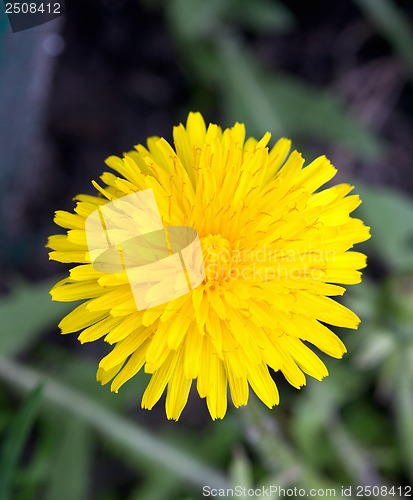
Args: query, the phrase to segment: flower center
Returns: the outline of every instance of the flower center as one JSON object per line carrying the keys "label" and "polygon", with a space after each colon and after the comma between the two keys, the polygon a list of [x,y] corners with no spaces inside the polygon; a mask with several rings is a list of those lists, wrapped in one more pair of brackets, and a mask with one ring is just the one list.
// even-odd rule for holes
{"label": "flower center", "polygon": [[220,235],[208,235],[200,239],[204,258],[205,276],[208,281],[214,281],[229,280],[231,275],[232,257],[230,244],[228,240]]}

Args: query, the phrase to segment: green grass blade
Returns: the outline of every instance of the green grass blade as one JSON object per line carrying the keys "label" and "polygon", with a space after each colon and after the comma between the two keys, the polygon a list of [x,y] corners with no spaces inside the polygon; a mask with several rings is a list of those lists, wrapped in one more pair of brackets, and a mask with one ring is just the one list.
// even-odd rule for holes
{"label": "green grass blade", "polygon": [[388,0],[355,0],[356,2],[372,21],[382,32],[385,35],[404,61],[413,76],[413,30],[411,22],[409,22],[407,13],[404,14],[402,10],[398,8],[394,1]]}
{"label": "green grass blade", "polygon": [[46,500],[53,500],[57,499],[62,500],[87,500],[88,496],[89,476],[89,470],[92,448],[92,442],[90,433],[87,425],[78,419],[73,419],[67,418],[62,421],[62,426],[61,431],[63,438],[59,446],[51,472],[47,492],[45,496]]}
{"label": "green grass blade", "polygon": [[292,138],[299,136],[315,137],[341,144],[363,157],[376,158],[382,149],[380,140],[348,112],[333,92],[318,89],[286,74],[276,74],[266,71],[245,47],[232,37],[217,37],[217,56],[221,63],[221,80],[219,84],[231,120],[246,121],[249,133],[260,136],[266,131],[271,131],[273,137],[288,136]]}
{"label": "green grass blade", "polygon": [[14,418],[0,450],[0,498],[4,500],[11,498],[11,489],[14,475],[17,469],[20,456],[33,425],[39,408],[43,389],[42,385],[32,384],[31,392],[20,410]]}
{"label": "green grass blade", "polygon": [[199,488],[207,484],[215,488],[230,488],[230,482],[226,477],[197,458],[167,443],[144,429],[111,411],[76,391],[50,378],[6,358],[0,357],[0,378],[16,388],[26,391],[31,390],[39,381],[44,381],[44,400],[82,420],[109,440],[123,449],[125,455],[136,460],[144,460],[147,465],[149,464],[172,473],[180,480],[189,485]]}
{"label": "green grass blade", "polygon": [[394,271],[413,270],[413,247],[412,243],[413,233],[412,223],[413,217],[413,202],[407,196],[397,190],[379,187],[372,187],[358,183],[356,191],[363,203],[357,210],[357,215],[363,219],[367,225],[371,227],[372,238],[364,244],[368,254],[372,252],[382,260],[387,266],[392,267]]}
{"label": "green grass blade", "polygon": [[2,327],[2,334],[0,337],[0,352],[2,355],[13,356],[27,349],[38,337],[43,332],[44,328],[54,323],[74,307],[73,304],[51,302],[49,291],[55,280],[32,285],[24,284],[20,284],[14,288],[9,296],[4,297],[0,302],[0,319]]}
{"label": "green grass blade", "polygon": [[408,473],[413,483],[413,370],[412,366],[413,352],[413,346],[410,346],[404,356],[403,362],[399,364],[403,367],[398,375],[398,382],[395,391],[395,409],[401,448]]}

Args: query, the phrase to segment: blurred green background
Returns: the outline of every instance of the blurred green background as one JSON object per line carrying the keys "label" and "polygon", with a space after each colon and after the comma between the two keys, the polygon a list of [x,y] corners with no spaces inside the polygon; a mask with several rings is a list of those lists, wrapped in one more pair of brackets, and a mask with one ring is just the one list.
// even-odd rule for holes
{"label": "blurred green background", "polygon": [[[285,0],[70,0],[65,17],[14,35],[2,10],[0,20],[0,425],[0,499],[95,500],[202,499],[204,486],[223,488],[234,486],[321,489],[314,497],[330,497],[323,488],[333,488],[339,499],[342,487],[353,486],[349,498],[360,496],[407,498],[413,475],[413,2],[389,0],[355,0],[344,2]],[[372,229],[373,239],[358,248],[370,256],[363,284],[350,288],[343,300],[363,318],[358,332],[338,331],[349,350],[343,360],[325,359],[331,375],[321,383],[312,380],[299,392],[276,374],[282,404],[271,412],[252,398],[247,408],[231,409],[223,421],[211,422],[203,401],[193,394],[178,424],[166,420],[161,402],[151,413],[140,409],[140,398],[148,378],[143,374],[134,378],[116,396],[95,382],[96,365],[108,347],[101,342],[79,346],[75,336],[60,337],[56,324],[74,305],[51,303],[48,291],[52,283],[62,276],[64,266],[47,261],[46,236],[58,231],[52,223],[54,209],[71,209],[74,194],[94,192],[89,182],[103,171],[105,156],[121,153],[152,134],[171,138],[172,125],[184,120],[189,110],[200,110],[206,119],[228,127],[235,121],[246,122],[248,134],[258,136],[269,129],[275,138],[287,135],[309,160],[325,152],[339,170],[338,181],[354,182],[364,202],[358,213]],[[276,491],[271,498],[284,498]]]}

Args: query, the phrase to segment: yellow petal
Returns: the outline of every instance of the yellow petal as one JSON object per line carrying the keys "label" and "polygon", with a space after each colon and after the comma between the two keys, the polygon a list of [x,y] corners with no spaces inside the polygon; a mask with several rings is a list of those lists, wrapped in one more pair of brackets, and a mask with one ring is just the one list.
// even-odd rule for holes
{"label": "yellow petal", "polygon": [[147,340],[140,346],[139,346],[131,356],[122,369],[114,379],[111,385],[111,391],[117,393],[122,385],[132,378],[135,374],[139,372],[144,364],[145,360],[145,356],[147,345]]}

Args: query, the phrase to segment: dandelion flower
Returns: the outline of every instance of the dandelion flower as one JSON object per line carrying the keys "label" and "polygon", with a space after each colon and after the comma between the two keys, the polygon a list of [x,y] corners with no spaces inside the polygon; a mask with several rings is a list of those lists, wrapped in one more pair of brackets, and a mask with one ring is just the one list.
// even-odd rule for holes
{"label": "dandelion flower", "polygon": [[[63,334],[78,332],[81,343],[103,339],[114,348],[100,361],[96,379],[103,384],[110,382],[114,392],[142,369],[152,375],[142,398],[142,408],[151,409],[166,391],[166,416],[177,421],[186,404],[193,381],[199,396],[205,399],[212,419],[223,418],[226,412],[228,391],[235,407],[247,404],[250,387],[269,408],[279,403],[279,394],[271,373],[279,371],[292,386],[299,388],[306,384],[306,374],[320,380],[329,374],[326,367],[308,344],[335,358],[340,358],[347,350],[328,325],[357,329],[360,320],[353,312],[332,298],[345,292],[343,285],[359,284],[367,257],[349,249],[369,238],[369,228],[349,214],[361,203],[358,195],[348,195],[354,187],[345,184],[319,189],[334,177],[336,170],[324,155],[305,166],[301,154],[290,150],[291,142],[283,137],[269,149],[270,134],[266,133],[260,141],[245,137],[245,126],[239,123],[225,130],[214,124],[206,125],[200,113],[189,113],[186,127],[181,124],[173,129],[174,148],[163,138],[153,137],[121,158],[112,155],[105,162],[115,173],[104,172],[101,178],[104,187],[95,182],[96,196],[78,195],[74,212],[56,211],[55,224],[67,229],[67,233],[49,237],[50,259],[65,263],[76,263],[68,277],[55,285],[50,292],[54,301],[84,301],[62,320],[59,326]],[[130,238],[131,247],[141,247],[133,227],[143,226],[141,208],[126,201],[134,194],[151,193],[156,206],[145,213],[153,216],[152,223],[168,237],[168,228],[186,228],[195,234],[201,250],[202,276],[192,287],[184,260],[180,260],[188,288],[164,303],[154,298],[169,287],[151,286],[150,270],[144,271],[142,298],[152,297],[154,305],[140,306],[131,283],[131,275],[125,267],[96,265],[86,228],[94,213],[101,218],[106,206],[115,205],[121,220],[112,230],[119,240]],[[142,262],[136,262],[135,271],[142,274]],[[168,242],[169,256],[174,256]]]}

